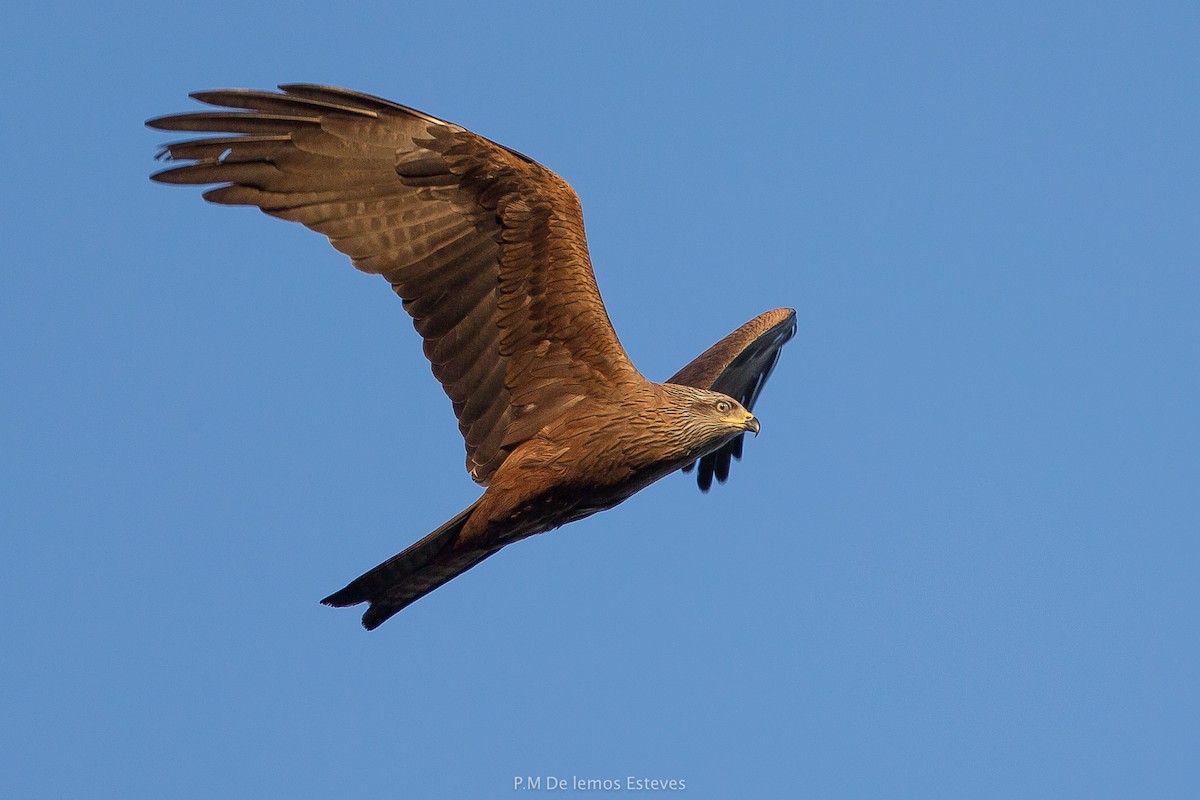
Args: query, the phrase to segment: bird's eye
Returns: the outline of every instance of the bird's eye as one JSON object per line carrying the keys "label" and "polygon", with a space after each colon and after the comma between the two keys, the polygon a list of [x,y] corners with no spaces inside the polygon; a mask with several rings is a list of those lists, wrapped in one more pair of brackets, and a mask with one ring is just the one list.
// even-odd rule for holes
{"label": "bird's eye", "polygon": [[716,408],[718,412],[723,413],[729,413],[732,409],[732,405],[730,402],[723,400],[716,402]]}

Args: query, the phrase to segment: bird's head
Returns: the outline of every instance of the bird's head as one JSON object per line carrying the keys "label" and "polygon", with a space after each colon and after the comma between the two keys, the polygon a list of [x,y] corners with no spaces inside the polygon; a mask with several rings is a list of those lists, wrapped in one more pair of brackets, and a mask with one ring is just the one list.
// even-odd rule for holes
{"label": "bird's head", "polygon": [[710,452],[734,437],[748,431],[757,435],[760,429],[759,420],[734,398],[719,392],[691,387],[661,384],[669,398],[679,433],[686,439],[689,449],[703,454]]}

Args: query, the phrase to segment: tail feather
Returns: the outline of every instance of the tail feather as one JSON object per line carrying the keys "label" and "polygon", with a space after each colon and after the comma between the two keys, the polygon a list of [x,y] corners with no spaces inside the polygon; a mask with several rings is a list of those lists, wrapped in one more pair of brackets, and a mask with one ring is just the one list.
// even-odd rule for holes
{"label": "tail feather", "polygon": [[371,631],[405,607],[487,558],[499,549],[455,552],[453,545],[476,504],[472,504],[440,527],[416,543],[357,578],[345,587],[320,601],[325,605],[343,607],[369,602],[370,606],[363,616],[362,625]]}

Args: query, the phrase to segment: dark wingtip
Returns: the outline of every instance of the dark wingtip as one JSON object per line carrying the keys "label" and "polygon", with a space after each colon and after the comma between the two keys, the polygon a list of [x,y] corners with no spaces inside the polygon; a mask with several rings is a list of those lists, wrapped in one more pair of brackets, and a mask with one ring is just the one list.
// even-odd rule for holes
{"label": "dark wingtip", "polygon": [[387,620],[400,611],[402,607],[379,605],[373,603],[370,607],[363,615],[361,622],[362,626],[368,631],[375,630]]}
{"label": "dark wingtip", "polygon": [[324,605],[332,607],[347,607],[359,604],[368,600],[353,582],[342,589],[328,596],[320,601]]}
{"label": "dark wingtip", "polygon": [[[321,600],[322,604],[331,607],[340,608],[352,606],[369,601],[356,591],[354,585],[352,584]],[[398,612],[400,608],[386,606],[372,603],[362,617],[361,624],[368,631],[376,629],[385,621]]]}

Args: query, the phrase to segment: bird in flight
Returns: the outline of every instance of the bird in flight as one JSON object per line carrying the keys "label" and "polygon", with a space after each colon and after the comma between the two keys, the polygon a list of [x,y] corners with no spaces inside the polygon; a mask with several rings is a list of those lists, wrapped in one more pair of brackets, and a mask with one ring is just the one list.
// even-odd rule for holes
{"label": "bird in flight", "polygon": [[744,434],[760,430],[751,410],[796,324],[793,309],[767,311],[723,338],[665,382],[648,381],[633,367],[611,324],[592,273],[578,196],[564,180],[529,157],[420,111],[358,92],[319,85],[287,84],[278,92],[237,89],[196,92],[191,97],[224,110],[168,115],[146,122],[153,129],[217,135],[166,144],[159,157],[180,163],[152,176],[166,184],[221,184],[203,194],[212,203],[251,206],[322,233],[361,271],[383,275],[410,314],[434,373],[450,398],[466,445],[466,466],[472,478],[486,489],[476,501],[419,541],[321,601],[337,608],[369,602],[361,624],[373,630],[397,612],[510,544],[612,507],[674,470],[696,468],[701,490],[727,479],[732,459],[741,457]]}

